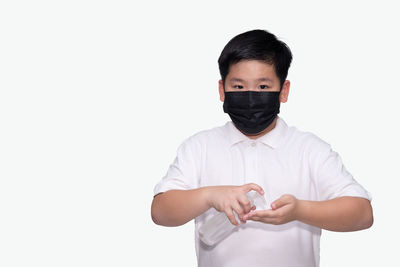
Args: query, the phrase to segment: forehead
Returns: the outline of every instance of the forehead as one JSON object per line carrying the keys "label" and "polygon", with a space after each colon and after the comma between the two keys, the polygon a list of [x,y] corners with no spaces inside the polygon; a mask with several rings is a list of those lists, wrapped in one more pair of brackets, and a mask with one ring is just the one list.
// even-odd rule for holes
{"label": "forehead", "polygon": [[256,60],[243,60],[231,65],[229,69],[229,72],[227,76],[227,80],[232,80],[236,81],[241,80],[259,80],[263,79],[274,80],[278,79],[273,65],[262,61]]}

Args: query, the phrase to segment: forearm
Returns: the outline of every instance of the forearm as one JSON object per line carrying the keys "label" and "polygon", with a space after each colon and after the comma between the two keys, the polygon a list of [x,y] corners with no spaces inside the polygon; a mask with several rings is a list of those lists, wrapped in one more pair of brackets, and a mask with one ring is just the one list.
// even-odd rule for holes
{"label": "forearm", "polygon": [[190,190],[170,190],[154,197],[151,210],[152,219],[157,224],[167,226],[177,226],[182,225],[205,212],[211,207],[207,202],[207,188],[201,188]]}
{"label": "forearm", "polygon": [[298,201],[297,220],[326,230],[343,232],[360,230],[368,228],[372,225],[373,221],[372,207],[367,199],[356,197],[341,197],[335,199],[324,201],[312,201],[300,200]]}

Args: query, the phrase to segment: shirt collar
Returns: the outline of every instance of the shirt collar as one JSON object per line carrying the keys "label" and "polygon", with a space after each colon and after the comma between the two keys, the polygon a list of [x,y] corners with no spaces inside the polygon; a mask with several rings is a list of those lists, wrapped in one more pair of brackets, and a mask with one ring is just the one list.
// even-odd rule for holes
{"label": "shirt collar", "polygon": [[248,137],[241,132],[237,129],[232,121],[227,122],[226,124],[228,140],[229,140],[231,146],[243,141],[248,141],[261,142],[275,149],[283,139],[286,132],[287,126],[285,122],[279,115],[276,124],[274,128],[266,134],[254,140]]}

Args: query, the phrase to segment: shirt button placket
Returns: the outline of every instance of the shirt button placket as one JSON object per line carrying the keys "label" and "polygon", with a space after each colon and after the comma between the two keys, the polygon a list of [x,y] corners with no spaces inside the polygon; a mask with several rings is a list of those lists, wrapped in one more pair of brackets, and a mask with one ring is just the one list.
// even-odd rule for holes
{"label": "shirt button placket", "polygon": [[256,154],[257,152],[256,147],[257,145],[255,141],[252,141],[249,145],[248,154],[246,155],[248,160],[247,161],[246,172],[247,176],[246,179],[246,183],[255,182],[257,181],[256,173],[256,161],[257,163],[256,157],[257,159]]}

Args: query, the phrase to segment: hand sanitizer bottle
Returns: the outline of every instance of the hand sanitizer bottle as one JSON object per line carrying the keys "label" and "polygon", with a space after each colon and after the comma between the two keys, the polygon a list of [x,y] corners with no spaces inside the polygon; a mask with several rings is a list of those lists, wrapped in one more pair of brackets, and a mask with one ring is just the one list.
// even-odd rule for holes
{"label": "hand sanitizer bottle", "polygon": [[[208,220],[200,227],[199,231],[199,235],[202,242],[209,246],[213,246],[228,236],[236,226],[231,223],[224,212],[220,212],[215,215]],[[249,191],[246,195],[250,202],[251,207],[256,206],[257,210],[263,209],[267,209],[266,199],[256,191]],[[235,212],[233,212],[237,221],[240,222],[239,218]]]}

